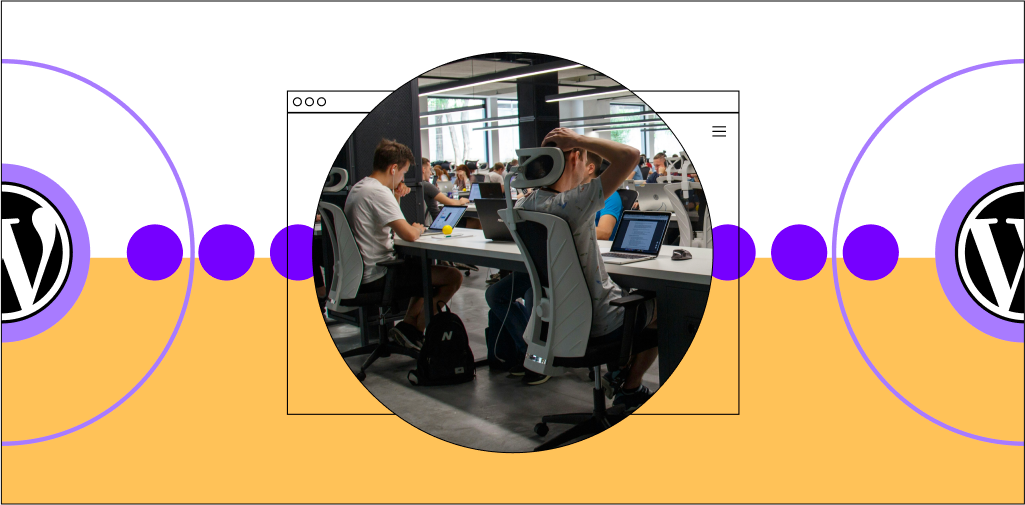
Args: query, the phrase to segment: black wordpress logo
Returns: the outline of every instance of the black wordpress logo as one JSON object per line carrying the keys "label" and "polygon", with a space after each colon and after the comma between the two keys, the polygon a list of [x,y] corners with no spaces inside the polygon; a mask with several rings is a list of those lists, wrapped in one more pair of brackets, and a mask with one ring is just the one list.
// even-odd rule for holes
{"label": "black wordpress logo", "polygon": [[58,210],[46,197],[32,189],[19,184],[4,182],[2,186],[2,277],[2,322],[7,323],[29,318],[45,309],[59,294],[66,282],[71,268],[72,256],[72,245],[67,224]]}
{"label": "black wordpress logo", "polygon": [[956,247],[956,256],[958,272],[964,286],[975,302],[991,314],[1002,319],[1014,322],[1023,322],[1023,294],[1025,287],[1023,280],[1023,268],[1025,264],[1025,184],[1017,182],[995,189],[977,201],[969,211],[959,228]]}

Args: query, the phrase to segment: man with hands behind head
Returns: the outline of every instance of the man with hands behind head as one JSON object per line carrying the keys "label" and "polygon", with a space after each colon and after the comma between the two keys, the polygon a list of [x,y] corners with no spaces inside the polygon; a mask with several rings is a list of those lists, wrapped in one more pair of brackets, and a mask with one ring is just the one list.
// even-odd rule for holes
{"label": "man with hands behind head", "polygon": [[[421,223],[407,223],[398,202],[412,191],[403,182],[406,173],[414,160],[411,150],[405,145],[389,140],[382,140],[375,149],[372,173],[352,186],[346,201],[344,211],[363,259],[364,271],[360,291],[382,291],[387,267],[377,266],[381,262],[397,259],[392,233],[407,241],[416,241],[426,229]],[[425,326],[425,317],[423,309],[421,265],[419,261],[407,261],[396,276],[395,297],[401,299],[409,296],[410,300],[405,319],[388,331],[388,336],[402,345],[419,349]],[[449,301],[461,285],[462,277],[457,269],[447,267],[431,266],[432,285],[438,288],[432,313]]]}
{"label": "man with hands behind head", "polygon": [[[602,343],[622,340],[624,324],[634,324],[640,329],[633,342],[633,357],[621,369],[609,371],[610,379],[618,380],[618,376],[625,377],[622,390],[615,398],[613,405],[624,405],[629,412],[644,403],[652,394],[642,383],[642,376],[658,356],[654,300],[649,300],[639,309],[639,322],[625,322],[624,309],[611,306],[612,300],[623,296],[623,291],[607,274],[597,241],[595,220],[598,212],[604,208],[605,202],[633,172],[641,156],[636,148],[604,139],[583,136],[565,128],[556,128],[545,137],[542,146],[553,144],[564,152],[565,169],[560,179],[550,186],[539,189],[516,203],[516,208],[550,213],[566,220],[572,232],[584,278],[588,286],[592,303],[591,342]],[[598,177],[592,179],[588,168],[587,155],[591,151],[610,162],[609,167]]]}

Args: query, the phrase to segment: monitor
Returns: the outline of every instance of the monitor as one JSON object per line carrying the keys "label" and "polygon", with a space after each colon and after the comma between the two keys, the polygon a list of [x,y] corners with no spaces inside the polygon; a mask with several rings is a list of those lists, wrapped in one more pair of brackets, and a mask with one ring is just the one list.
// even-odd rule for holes
{"label": "monitor", "polygon": [[451,225],[454,229],[462,217],[467,207],[459,206],[444,206],[439,213],[437,217],[432,223],[430,227],[431,230],[440,231],[446,225]]}
{"label": "monitor", "polygon": [[611,250],[615,252],[624,252],[657,255],[664,239],[671,215],[669,212],[654,212],[624,211]]}

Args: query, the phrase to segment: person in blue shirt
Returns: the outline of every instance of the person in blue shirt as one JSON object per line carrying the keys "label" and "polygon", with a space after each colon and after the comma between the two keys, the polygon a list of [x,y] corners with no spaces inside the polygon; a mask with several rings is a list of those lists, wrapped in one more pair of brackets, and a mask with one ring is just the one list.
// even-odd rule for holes
{"label": "person in blue shirt", "polygon": [[[597,240],[611,240],[615,235],[620,217],[623,211],[623,207],[622,200],[618,192],[614,192],[611,196],[606,199],[603,209],[597,212],[595,219],[596,233]],[[591,151],[587,151],[587,158],[586,167],[589,177],[587,182],[601,176],[601,170],[603,159],[598,155]]]}

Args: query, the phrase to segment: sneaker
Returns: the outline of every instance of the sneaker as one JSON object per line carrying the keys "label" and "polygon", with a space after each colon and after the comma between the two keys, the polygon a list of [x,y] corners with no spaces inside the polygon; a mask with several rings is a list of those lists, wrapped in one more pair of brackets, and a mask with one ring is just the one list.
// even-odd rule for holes
{"label": "sneaker", "polygon": [[424,336],[415,326],[405,322],[399,322],[388,331],[388,337],[398,344],[404,347],[417,350],[421,349]]}
{"label": "sneaker", "polygon": [[646,386],[642,385],[632,391],[622,389],[616,396],[613,402],[613,406],[622,405],[626,407],[626,412],[629,413],[634,411],[650,398],[653,394]]}
{"label": "sneaker", "polygon": [[497,273],[492,275],[486,280],[486,284],[490,285],[496,283],[502,279],[501,274]]}
{"label": "sneaker", "polygon": [[510,376],[517,377],[521,377],[526,374],[527,370],[522,364],[516,364],[511,367],[508,372]]}
{"label": "sneaker", "polygon": [[524,376],[521,380],[524,384],[531,385],[539,385],[547,382],[551,376],[539,374],[535,372],[529,370],[525,370]]}
{"label": "sneaker", "polygon": [[605,373],[602,377],[602,387],[608,399],[614,399],[620,392],[626,376],[625,370],[616,370]]}

